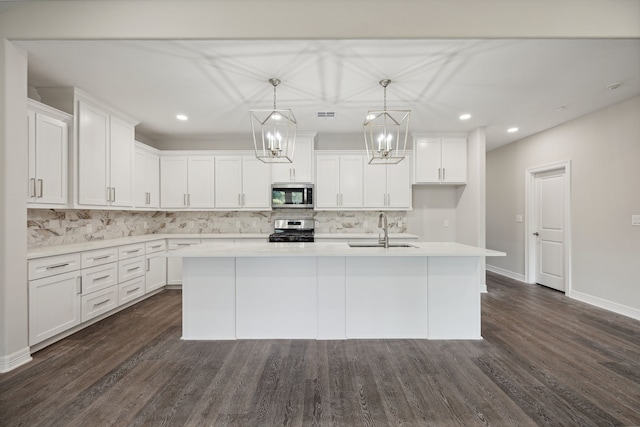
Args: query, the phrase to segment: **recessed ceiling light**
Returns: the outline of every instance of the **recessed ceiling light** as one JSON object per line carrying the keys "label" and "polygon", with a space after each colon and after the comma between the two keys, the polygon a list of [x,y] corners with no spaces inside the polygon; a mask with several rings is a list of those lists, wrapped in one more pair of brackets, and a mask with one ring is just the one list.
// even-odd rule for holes
{"label": "recessed ceiling light", "polygon": [[467,120],[471,118],[471,114],[467,113],[460,115],[459,118],[461,120]]}
{"label": "recessed ceiling light", "polygon": [[512,133],[517,132],[519,129],[516,127],[512,127],[508,129],[507,132]]}
{"label": "recessed ceiling light", "polygon": [[177,116],[176,114],[176,118],[179,120],[184,121],[188,120],[188,117],[186,115],[182,114],[178,114]]}

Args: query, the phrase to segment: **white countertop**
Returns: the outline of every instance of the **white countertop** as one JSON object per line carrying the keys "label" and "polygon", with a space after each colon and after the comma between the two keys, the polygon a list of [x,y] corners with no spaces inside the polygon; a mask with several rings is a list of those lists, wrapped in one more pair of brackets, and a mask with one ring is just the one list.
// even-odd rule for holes
{"label": "white countertop", "polygon": [[[262,239],[267,240],[269,234],[232,233],[220,234],[196,234],[182,233],[180,234],[151,234],[125,237],[116,239],[100,240],[79,243],[33,248],[29,249],[27,259],[33,259],[99,249],[164,239],[225,239],[229,240],[252,239]],[[316,233],[316,239],[348,239],[352,240],[365,239],[377,239],[379,235],[372,233]],[[417,235],[402,233],[392,233],[388,236],[393,240],[405,239],[410,240],[414,240],[419,239]]]}
{"label": "white countertop", "polygon": [[392,248],[374,247],[349,247],[346,242],[338,243],[323,242],[307,243],[290,243],[218,242],[216,243],[206,243],[177,250],[166,255],[170,257],[191,258],[222,257],[329,257],[352,257],[379,256],[418,257],[441,256],[465,257],[474,256],[505,256],[505,253],[477,247],[450,242],[410,242],[414,247],[396,247]]}

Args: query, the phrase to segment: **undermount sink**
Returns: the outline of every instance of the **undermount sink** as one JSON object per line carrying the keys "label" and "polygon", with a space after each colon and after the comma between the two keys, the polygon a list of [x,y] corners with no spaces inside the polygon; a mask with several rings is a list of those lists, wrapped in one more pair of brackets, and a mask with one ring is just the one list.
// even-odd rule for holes
{"label": "undermount sink", "polygon": [[[350,242],[347,244],[351,247],[384,247],[384,243],[370,242]],[[396,242],[390,242],[388,247],[408,247],[417,248],[417,246],[408,243]]]}

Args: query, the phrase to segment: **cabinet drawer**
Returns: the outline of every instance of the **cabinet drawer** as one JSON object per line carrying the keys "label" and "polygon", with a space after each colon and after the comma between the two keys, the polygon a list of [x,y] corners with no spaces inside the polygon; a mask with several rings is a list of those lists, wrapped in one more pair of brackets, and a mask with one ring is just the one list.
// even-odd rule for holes
{"label": "cabinet drawer", "polygon": [[145,253],[148,254],[157,252],[161,252],[166,250],[166,241],[164,240],[160,240],[156,241],[150,242],[145,243]]}
{"label": "cabinet drawer", "polygon": [[101,265],[85,269],[82,269],[82,294],[85,295],[118,284],[118,276],[117,263],[110,263],[112,264]]}
{"label": "cabinet drawer", "polygon": [[31,280],[47,277],[80,269],[81,263],[81,258],[79,253],[72,253],[63,255],[41,258],[28,261],[28,278]]}
{"label": "cabinet drawer", "polygon": [[113,286],[81,297],[82,313],[82,322],[85,322],[91,319],[109,311],[117,307],[118,303],[118,286]]}
{"label": "cabinet drawer", "polygon": [[119,247],[119,259],[120,261],[140,256],[145,254],[145,243],[139,243],[137,244],[133,244]]}
{"label": "cabinet drawer", "polygon": [[168,245],[168,249],[170,250],[174,250],[179,249],[193,245],[200,244],[202,240],[198,239],[170,239]]}
{"label": "cabinet drawer", "polygon": [[118,266],[118,282],[121,283],[134,278],[142,276],[145,274],[145,257],[140,257],[132,259],[123,261],[119,261]]}
{"label": "cabinet drawer", "polygon": [[118,249],[114,247],[115,248],[110,248],[88,251],[81,254],[81,265],[83,269],[96,266],[114,262],[118,261]]}
{"label": "cabinet drawer", "polygon": [[118,284],[118,305],[122,305],[128,302],[136,299],[141,296],[145,294],[145,277],[143,276]]}

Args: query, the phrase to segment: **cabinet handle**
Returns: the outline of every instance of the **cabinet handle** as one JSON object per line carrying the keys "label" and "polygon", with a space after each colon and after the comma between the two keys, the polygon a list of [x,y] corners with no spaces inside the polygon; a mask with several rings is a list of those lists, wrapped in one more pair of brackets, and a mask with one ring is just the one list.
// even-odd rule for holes
{"label": "cabinet handle", "polygon": [[98,307],[107,303],[111,300],[110,299],[106,299],[108,300],[105,300],[99,303],[94,303],[93,308]]}
{"label": "cabinet handle", "polygon": [[340,206],[340,195],[338,192],[336,195],[336,205],[339,206]]}
{"label": "cabinet handle", "polygon": [[96,261],[110,258],[110,255],[104,255],[106,256],[95,257],[94,256],[93,261]]}
{"label": "cabinet handle", "polygon": [[82,276],[78,276],[77,279],[77,293],[78,295],[82,293]]}
{"label": "cabinet handle", "polygon": [[106,196],[107,202],[111,202],[111,187],[106,187]]}
{"label": "cabinet handle", "polygon": [[154,245],[150,246],[151,249],[155,249],[160,248],[162,247],[161,243],[160,245]]}
{"label": "cabinet handle", "polygon": [[137,287],[133,289],[127,291],[127,294],[130,294],[139,290],[140,288],[141,287]]}
{"label": "cabinet handle", "polygon": [[344,205],[343,204],[343,195],[344,194],[340,193],[340,206]]}
{"label": "cabinet handle", "polygon": [[438,168],[438,181],[441,181],[441,168]]}
{"label": "cabinet handle", "polygon": [[36,197],[36,180],[35,178],[31,178],[30,180],[29,191],[29,197]]}
{"label": "cabinet handle", "polygon": [[111,188],[112,192],[112,197],[111,202],[115,202],[116,200],[116,188],[114,187]]}
{"label": "cabinet handle", "polygon": [[191,197],[190,193],[187,194],[187,198],[188,206],[189,206],[191,205],[190,200],[190,195]]}
{"label": "cabinet handle", "polygon": [[136,253],[141,251],[141,249],[137,249],[133,250],[123,252],[126,254],[131,254]]}
{"label": "cabinet handle", "polygon": [[43,197],[43,181],[42,179],[38,179],[38,193],[36,197],[41,198]]}
{"label": "cabinet handle", "polygon": [[187,203],[187,195],[186,192],[183,196],[183,202],[184,206],[188,206]]}
{"label": "cabinet handle", "polygon": [[148,205],[150,204],[150,194],[151,193],[147,192],[145,194],[145,204]]}
{"label": "cabinet handle", "polygon": [[140,267],[138,266],[133,268],[127,269],[127,272],[131,272],[139,269]]}
{"label": "cabinet handle", "polygon": [[390,193],[387,193],[387,206],[390,206],[391,202],[390,204]]}
{"label": "cabinet handle", "polygon": [[444,182],[446,178],[445,177],[446,172],[446,168],[442,168],[442,181]]}
{"label": "cabinet handle", "polygon": [[147,258],[146,261],[146,271],[149,272],[150,270],[150,258]]}
{"label": "cabinet handle", "polygon": [[242,206],[242,196],[239,192],[238,197],[238,205],[241,206]]}
{"label": "cabinet handle", "polygon": [[295,168],[292,168],[293,174],[293,179],[295,182],[296,178],[296,172]]}
{"label": "cabinet handle", "polygon": [[242,193],[242,206],[246,205],[245,204],[245,195],[246,194]]}
{"label": "cabinet handle", "polygon": [[96,282],[97,281],[106,279],[110,277],[109,275],[105,275],[107,276],[103,276],[96,278],[93,279],[93,282]]}
{"label": "cabinet handle", "polygon": [[60,264],[51,266],[47,266],[46,269],[47,270],[55,269],[68,266],[70,264],[68,263],[62,263],[64,264]]}

